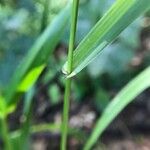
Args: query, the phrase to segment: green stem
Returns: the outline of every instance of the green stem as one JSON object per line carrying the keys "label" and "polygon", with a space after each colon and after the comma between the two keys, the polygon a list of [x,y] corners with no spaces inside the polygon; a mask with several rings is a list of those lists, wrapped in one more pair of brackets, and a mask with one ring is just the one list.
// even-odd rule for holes
{"label": "green stem", "polygon": [[1,125],[3,138],[5,150],[11,150],[11,146],[10,141],[8,128],[7,124],[6,117],[5,117],[1,119]]}
{"label": "green stem", "polygon": [[[71,81],[72,79],[70,78],[68,79],[66,79],[65,92],[64,98],[63,115],[62,131],[61,146],[61,150],[66,150],[67,144],[68,127],[69,113],[70,98],[71,88]],[[68,59],[68,73],[69,75],[72,71],[73,55],[73,53],[75,42],[76,28],[77,24],[78,12],[79,0],[73,0],[72,11],[71,23],[70,36],[69,44]]]}
{"label": "green stem", "polygon": [[67,141],[68,127],[69,113],[70,96],[71,84],[71,79],[67,79],[66,81],[65,92],[64,99],[63,114],[63,118],[62,129],[62,133],[61,146],[61,150],[66,150]]}
{"label": "green stem", "polygon": [[71,25],[70,34],[69,48],[68,55],[68,73],[69,75],[72,71],[73,56],[74,45],[75,43],[76,27],[77,25],[78,12],[79,0],[73,0],[72,13]]}

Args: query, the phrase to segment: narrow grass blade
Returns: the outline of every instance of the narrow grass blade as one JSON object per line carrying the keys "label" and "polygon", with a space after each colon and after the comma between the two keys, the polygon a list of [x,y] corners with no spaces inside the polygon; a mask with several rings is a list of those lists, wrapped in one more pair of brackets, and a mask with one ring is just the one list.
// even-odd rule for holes
{"label": "narrow grass blade", "polygon": [[[31,134],[43,133],[44,132],[49,133],[53,133],[53,134],[57,133],[61,133],[62,128],[61,125],[62,124],[55,124],[45,123],[41,123],[43,124],[35,125],[30,126],[30,130]],[[68,128],[69,134],[70,135],[74,136],[78,138],[79,138],[78,136],[84,137],[84,139],[81,140],[84,140],[85,139],[86,135],[85,132],[80,130],[80,129],[70,127]],[[14,131],[10,133],[10,136],[12,140],[16,140],[16,141],[20,138],[21,134],[21,130],[20,129],[15,131]],[[1,138],[1,134],[0,136]]]}
{"label": "narrow grass blade", "polygon": [[0,118],[3,118],[5,116],[5,112],[6,106],[4,98],[0,95]]}
{"label": "narrow grass blade", "polygon": [[97,122],[95,127],[90,137],[85,145],[84,150],[88,150],[92,148],[92,147],[96,142],[103,132],[114,119],[127,105],[133,101],[136,96],[137,96],[142,92],[149,87],[150,87],[150,67],[149,67],[145,70],[139,75],[131,81],[131,82],[127,84],[123,90],[114,98],[105,110],[100,118]]}
{"label": "narrow grass blade", "polygon": [[72,72],[70,75],[67,68],[67,61],[65,64],[63,68],[63,72],[71,77],[77,74],[78,73],[92,61],[100,52],[118,36],[123,30],[139,16],[143,13],[150,8],[150,0],[117,0],[114,4],[102,18],[93,28],[88,34],[81,42],[74,52],[73,59],[73,63]]}
{"label": "narrow grass blade", "polygon": [[1,95],[0,96],[0,119],[7,117],[6,116],[14,111],[16,106],[14,105],[9,106],[7,107],[6,101],[4,97]]}
{"label": "narrow grass blade", "polygon": [[30,149],[30,128],[32,120],[33,114],[32,116],[33,110],[32,112],[33,104],[33,99],[35,91],[35,89],[33,86],[26,94],[25,100],[24,103],[24,107],[23,116],[25,120],[24,121],[21,128],[20,144],[21,148],[23,146],[22,150]]}
{"label": "narrow grass blade", "polygon": [[25,98],[23,108],[23,112],[22,116],[23,120],[21,124],[21,126],[18,133],[18,129],[17,132],[16,130],[14,135],[13,133],[13,137],[11,132],[11,141],[13,149],[14,150],[24,150],[31,149],[30,135],[31,135],[30,129],[31,127],[32,112],[33,104],[33,97],[35,92],[35,88],[34,86],[25,94]]}
{"label": "narrow grass blade", "polygon": [[[44,32],[37,40],[36,42],[29,51],[29,52],[23,60],[15,72],[13,77],[12,78],[11,82],[8,87],[5,93],[7,102],[10,104],[14,102],[14,97],[18,89],[25,92],[26,91],[32,86],[40,74],[44,68],[50,55],[53,51],[55,47],[59,41],[67,24],[69,19],[70,9],[70,5],[67,5],[61,13],[56,16],[52,22]],[[35,80],[34,81],[34,82],[31,82],[31,80]],[[37,69],[38,67],[38,71]],[[36,75],[35,73],[36,71]],[[34,79],[33,78],[34,75]]]}
{"label": "narrow grass blade", "polygon": [[9,129],[7,121],[7,118],[5,117],[0,119],[1,130],[2,132],[1,131],[3,141],[4,143],[4,150],[12,150],[12,144],[11,146],[12,143],[10,141]]}

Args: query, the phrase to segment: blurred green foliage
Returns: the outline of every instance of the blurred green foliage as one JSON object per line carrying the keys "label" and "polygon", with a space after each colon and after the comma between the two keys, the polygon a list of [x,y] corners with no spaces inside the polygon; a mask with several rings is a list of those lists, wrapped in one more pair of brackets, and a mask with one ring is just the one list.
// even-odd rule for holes
{"label": "blurred green foliage", "polygon": [[[23,0],[19,0],[9,3],[6,1],[0,3],[0,68],[1,72],[0,77],[0,87],[4,87],[5,84],[7,84],[11,77],[13,72],[14,71],[16,67],[22,59],[38,36],[41,32],[42,24],[43,26],[42,20],[43,22],[42,17],[44,10],[45,1]],[[50,18],[53,18],[61,9],[65,3],[64,2],[64,1],[59,2],[59,6],[57,1],[54,4],[53,0],[52,7],[49,1],[50,8],[52,8],[52,11],[48,10],[48,14],[47,23],[50,23]]]}
{"label": "blurred green foliage", "polygon": [[[0,3],[0,72],[0,89],[2,90],[6,86],[10,79],[16,67],[20,62],[38,36],[43,30],[47,24],[49,24],[56,15],[65,5],[67,0],[59,0],[55,1],[43,0],[13,0],[9,1],[3,0]],[[135,55],[137,50],[140,46],[140,34],[141,34],[143,18],[140,18],[133,23],[119,36],[117,40],[104,51],[97,59],[88,66],[86,70],[81,73],[75,80],[75,82],[73,86],[74,90],[73,98],[81,102],[86,95],[91,95],[95,101],[96,106],[101,102],[105,107],[110,96],[108,91],[112,87],[120,88],[121,87],[134,75],[134,71],[131,70],[130,65],[131,61]],[[93,26],[104,14],[111,5],[115,0],[81,0],[80,3],[79,17],[77,33],[77,39],[76,44],[78,44],[89,31]],[[48,86],[48,94],[49,98],[54,105],[60,102],[61,96],[61,88],[64,83],[64,77],[61,76],[60,69],[65,59],[65,50],[60,51],[56,49],[56,54],[49,59],[49,64],[41,79],[42,84],[45,84],[52,80],[57,76],[58,85],[54,84]],[[69,22],[68,27],[62,39],[63,46],[68,43],[69,31]],[[43,18],[45,7],[49,6],[47,11],[46,18]],[[149,57],[147,57],[144,65],[148,65],[150,61]],[[98,79],[100,80],[96,84],[91,81]],[[106,103],[99,100],[101,99],[106,99]],[[89,86],[87,87],[83,86],[88,82]],[[98,111],[104,107],[99,106]],[[121,76],[124,75],[124,78]],[[104,81],[103,79],[107,79]]]}
{"label": "blurred green foliage", "polygon": [[[76,102],[83,102],[91,100],[98,113],[103,111],[110,101],[109,101],[120,88],[145,67],[150,64],[150,47],[146,46],[146,40],[143,39],[150,36],[150,28],[144,17],[141,17],[134,22],[108,47],[82,72],[77,76],[73,82],[73,87],[72,100],[76,100]],[[8,84],[16,68],[30,48],[47,26],[66,4],[66,0],[0,0],[0,95],[2,91]],[[22,138],[19,137],[14,139],[13,143],[18,147],[17,141],[20,140],[21,142],[25,141],[25,149],[30,149],[26,147],[28,145],[28,134],[31,118],[31,107],[34,99],[33,98],[34,95],[43,96],[48,100],[51,106],[57,105],[62,101],[64,88],[64,77],[61,72],[61,68],[66,59],[66,53],[69,36],[69,21],[68,26],[61,40],[60,44],[49,58],[47,67],[43,72],[39,81],[38,88],[30,89],[25,98],[24,105],[23,116],[30,118],[23,121],[21,133]],[[115,0],[80,0],[79,18],[78,23],[76,46],[84,37],[109,8]],[[4,98],[0,97],[0,108],[2,112],[8,111],[8,113],[14,111],[14,107],[5,108]],[[20,90],[24,90],[29,86],[25,78]],[[45,91],[40,95],[37,94],[43,87]],[[28,79],[33,79],[34,74],[29,74]],[[35,74],[40,73],[40,70],[34,70]],[[132,64],[134,59],[136,64]],[[150,16],[149,12],[145,15]],[[1,113],[0,117],[4,115]]]}

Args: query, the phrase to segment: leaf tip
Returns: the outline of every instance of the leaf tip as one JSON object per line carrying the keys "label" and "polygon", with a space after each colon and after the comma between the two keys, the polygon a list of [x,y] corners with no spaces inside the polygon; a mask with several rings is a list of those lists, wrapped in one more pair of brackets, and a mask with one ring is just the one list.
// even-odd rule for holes
{"label": "leaf tip", "polygon": [[65,75],[68,75],[67,66],[67,62],[66,62],[63,67],[62,69],[62,73]]}
{"label": "leaf tip", "polygon": [[76,75],[76,73],[74,72],[70,73],[72,74],[67,75],[66,79],[67,78],[70,78]]}

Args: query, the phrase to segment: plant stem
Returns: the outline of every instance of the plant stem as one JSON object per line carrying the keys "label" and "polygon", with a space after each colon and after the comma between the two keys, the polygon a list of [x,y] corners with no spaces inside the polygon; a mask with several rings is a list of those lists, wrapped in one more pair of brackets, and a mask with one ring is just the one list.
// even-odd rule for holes
{"label": "plant stem", "polygon": [[9,133],[7,124],[6,117],[3,117],[1,120],[1,122],[2,133],[4,144],[5,150],[11,150],[11,146],[9,137]]}
{"label": "plant stem", "polygon": [[[69,78],[67,80],[66,78],[65,93],[64,98],[63,115],[62,131],[61,146],[61,150],[66,150],[67,144],[68,125],[69,115],[70,96],[71,90],[71,80],[73,79]],[[76,28],[77,24],[78,12],[79,0],[73,0],[72,10],[71,21],[70,38],[69,43],[68,60],[68,73],[69,75],[72,71],[73,55],[73,53],[75,42]]]}
{"label": "plant stem", "polygon": [[73,0],[72,13],[71,25],[70,34],[69,46],[68,57],[68,73],[69,75],[72,71],[73,56],[73,53],[75,42],[76,28],[77,24],[78,12],[79,0]]}
{"label": "plant stem", "polygon": [[69,107],[70,103],[69,101],[70,97],[71,83],[71,79],[67,79],[66,82],[65,91],[64,100],[63,113],[63,117],[62,130],[61,145],[61,150],[66,150],[67,141],[68,127],[69,112]]}

